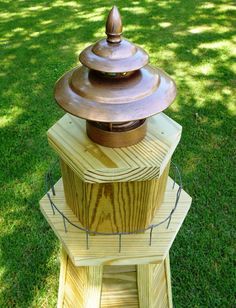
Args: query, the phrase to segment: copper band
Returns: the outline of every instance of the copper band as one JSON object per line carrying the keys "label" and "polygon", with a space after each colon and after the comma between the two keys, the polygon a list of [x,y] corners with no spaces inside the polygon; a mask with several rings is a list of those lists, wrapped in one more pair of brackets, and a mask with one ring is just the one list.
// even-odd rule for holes
{"label": "copper band", "polygon": [[125,147],[133,145],[139,142],[145,137],[147,128],[147,119],[142,119],[144,120],[139,120],[139,125],[134,128],[129,130],[119,131],[113,131],[105,130],[99,127],[97,123],[97,122],[90,121],[86,121],[86,128],[88,137],[93,141],[103,146],[116,148],[121,147]]}

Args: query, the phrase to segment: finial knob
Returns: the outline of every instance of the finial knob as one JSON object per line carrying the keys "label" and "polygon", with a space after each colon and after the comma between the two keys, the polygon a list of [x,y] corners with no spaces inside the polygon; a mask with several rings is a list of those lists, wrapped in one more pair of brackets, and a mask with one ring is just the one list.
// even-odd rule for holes
{"label": "finial knob", "polygon": [[109,43],[118,43],[121,41],[122,27],[122,22],[120,14],[118,8],[115,6],[113,6],[113,7],[109,13],[106,24],[106,28],[107,40]]}

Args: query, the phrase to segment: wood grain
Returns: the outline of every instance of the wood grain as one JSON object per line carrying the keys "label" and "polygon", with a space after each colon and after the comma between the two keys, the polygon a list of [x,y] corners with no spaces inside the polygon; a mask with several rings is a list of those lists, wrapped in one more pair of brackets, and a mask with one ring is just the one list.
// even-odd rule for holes
{"label": "wood grain", "polygon": [[155,264],[137,265],[137,277],[139,300],[139,308],[172,308],[171,280],[170,272],[165,269],[168,265],[169,259],[168,253],[166,259],[160,264]]}
{"label": "wood grain", "polygon": [[62,247],[61,251],[60,264],[61,262],[60,271],[59,284],[58,297],[57,304],[57,308],[62,308],[63,306],[65,289],[65,285],[67,269],[68,260],[68,256],[65,250]]}
{"label": "wood grain", "polygon": [[170,262],[169,253],[166,257],[165,262],[164,260],[165,271],[165,275],[167,283],[168,293],[167,291],[168,297],[168,302],[169,308],[173,308],[172,294],[171,277]]}
{"label": "wood grain", "polygon": [[[40,207],[43,214],[63,245],[73,263],[77,266],[100,265],[104,264],[111,265],[121,265],[142,264],[162,262],[167,254],[186,216],[191,204],[191,198],[183,189],[182,191],[178,206],[172,217],[171,223],[168,230],[165,223],[153,230],[152,245],[149,247],[149,233],[138,234],[123,236],[122,239],[121,252],[119,252],[119,238],[116,236],[89,236],[89,250],[86,249],[86,238],[85,233],[72,226],[67,223],[67,232],[65,232],[62,218],[60,214],[53,214],[47,195],[44,196],[40,202]],[[155,214],[153,223],[157,223],[163,220],[167,217],[174,206],[178,184],[172,189],[173,182],[169,177],[163,202]],[[74,223],[79,225],[78,218],[74,215],[72,211],[68,206],[65,201],[62,181],[60,180],[55,186],[56,195],[51,198],[61,211]]]}
{"label": "wood grain", "polygon": [[145,308],[153,308],[153,271],[156,265],[150,264],[144,264],[142,265],[137,265],[137,281],[138,287],[139,303],[140,307]]}
{"label": "wood grain", "polygon": [[153,273],[153,284],[154,288],[153,286],[152,303],[152,306],[153,308],[158,307],[168,307],[168,300],[167,302],[168,292],[167,283],[165,274],[164,261],[163,261],[161,265],[161,266],[155,268],[155,270]]}
{"label": "wood grain", "polygon": [[71,261],[68,257],[66,268],[67,268],[66,272],[66,276],[64,288],[63,304],[62,307],[69,307],[82,308],[84,304],[84,285],[86,281],[86,268],[84,267],[75,267]]}
{"label": "wood grain", "polygon": [[127,307],[136,308],[172,308],[171,278],[170,273],[169,256],[160,264],[156,264],[113,266],[105,266],[75,267],[69,259],[66,252],[62,247],[61,258],[61,264],[57,307],[80,308],[88,308],[92,307],[111,308]]}
{"label": "wood grain", "polygon": [[146,136],[142,141],[135,145],[125,148],[116,148],[118,149],[104,147],[92,142],[86,135],[85,121],[68,114],[64,116],[54,125],[48,130],[48,139],[49,143],[64,161],[77,176],[85,182],[92,183],[109,183],[117,181],[119,182],[140,181],[158,179],[164,170],[170,159],[180,139],[182,127],[163,113],[161,113],[149,119]]}
{"label": "wood grain", "polygon": [[152,222],[155,212],[162,202],[169,170],[171,156],[180,139],[181,127],[165,115],[161,114],[153,117],[149,122],[147,135],[143,141],[134,146],[116,149],[102,147],[92,142],[86,135],[84,121],[70,115],[66,115],[53,126],[48,132],[49,142],[61,157],[61,168],[66,202],[79,220],[83,227],[92,231],[113,233],[122,232],[132,232],[145,229]]}
{"label": "wood grain", "polygon": [[61,276],[65,274],[66,280],[60,280],[59,292],[59,296],[61,303],[58,307],[83,308],[97,307],[106,308],[120,308],[124,307],[139,308],[172,308],[171,281],[170,272],[166,269],[169,264],[169,257],[159,264],[149,264],[133,266],[128,265],[118,266],[101,266],[77,267],[73,265],[64,250],[61,262]]}
{"label": "wood grain", "polygon": [[84,308],[100,308],[100,303],[102,280],[102,272],[103,274],[102,266],[78,267],[74,266],[64,249],[62,249],[60,275],[57,307]]}
{"label": "wood grain", "polygon": [[92,231],[113,233],[118,232],[133,232],[137,230],[141,230],[147,228],[152,222],[155,212],[163,200],[169,169],[169,162],[160,178],[156,180],[124,182],[102,183],[93,184],[84,182],[61,160],[61,167],[65,198],[68,205],[84,227]]}
{"label": "wood grain", "polygon": [[139,306],[137,285],[136,276],[136,266],[106,266],[104,268],[102,288],[101,304],[101,308],[111,308],[127,307],[138,308]]}
{"label": "wood grain", "polygon": [[88,266],[90,267],[86,267],[86,282],[84,285],[84,304],[83,308],[92,308],[90,307],[96,308],[100,308],[101,291],[102,285],[102,276],[103,270],[102,266]]}

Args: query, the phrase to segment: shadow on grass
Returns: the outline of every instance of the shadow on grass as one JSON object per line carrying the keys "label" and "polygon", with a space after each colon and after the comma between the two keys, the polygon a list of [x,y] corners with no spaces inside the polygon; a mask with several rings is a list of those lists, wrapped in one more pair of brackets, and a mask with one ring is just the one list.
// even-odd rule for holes
{"label": "shadow on grass", "polygon": [[[233,88],[235,81],[232,66],[235,60],[232,55],[233,45],[233,2],[221,0],[209,2],[189,0],[151,1],[115,1],[121,11],[124,23],[124,36],[145,48],[150,54],[151,63],[166,70],[177,82],[179,94],[177,100],[166,112],[183,126],[183,136],[174,159],[182,168],[184,182],[187,190],[194,198],[192,209],[174,245],[172,256],[172,265],[175,307],[213,307],[221,305],[233,306],[233,218],[235,214],[231,204],[234,191],[233,182],[233,149],[234,145]],[[1,198],[2,225],[1,238],[1,294],[0,305],[6,307],[26,307],[30,306],[51,307],[55,306],[58,275],[57,253],[58,245],[52,232],[39,211],[38,204],[42,184],[40,180],[54,157],[47,144],[46,131],[63,113],[53,102],[52,91],[55,82],[65,71],[77,64],[77,55],[85,46],[104,36],[104,19],[111,6],[109,1],[58,1],[5,1],[0,4],[1,61],[0,81],[1,91],[1,130],[0,134],[1,168],[0,178],[3,194]],[[32,182],[39,183],[32,188]]]}

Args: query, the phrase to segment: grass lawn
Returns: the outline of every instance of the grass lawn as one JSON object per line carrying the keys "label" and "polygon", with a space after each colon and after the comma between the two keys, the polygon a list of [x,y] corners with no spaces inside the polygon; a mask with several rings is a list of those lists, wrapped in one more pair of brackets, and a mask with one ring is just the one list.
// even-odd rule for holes
{"label": "grass lawn", "polygon": [[[236,280],[235,275],[235,183],[235,98],[235,62],[233,38],[233,1],[227,0],[204,1],[198,0],[143,0],[139,1],[114,1],[121,11],[124,25],[124,36],[145,48],[150,55],[150,63],[166,70],[176,81],[178,88],[178,97],[166,113],[183,126],[182,140],[174,156],[174,161],[179,165],[183,175],[184,188],[193,198],[192,208],[171,250],[174,307],[235,307]],[[65,72],[78,63],[78,54],[86,46],[104,36],[104,20],[113,2],[108,1],[65,1],[61,0],[51,1],[36,0],[10,1],[2,0],[0,6],[0,107],[0,186],[1,217],[0,234],[1,251],[0,264],[0,307],[56,307],[59,267],[58,253],[59,243],[40,212],[38,202],[43,193],[43,176],[56,157],[47,144],[46,131],[63,115],[63,111],[54,103],[52,91],[55,81]]]}

